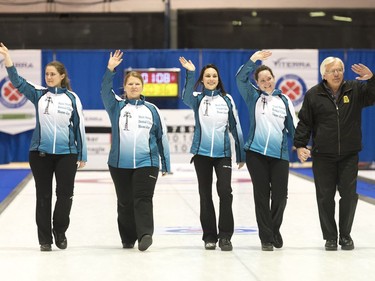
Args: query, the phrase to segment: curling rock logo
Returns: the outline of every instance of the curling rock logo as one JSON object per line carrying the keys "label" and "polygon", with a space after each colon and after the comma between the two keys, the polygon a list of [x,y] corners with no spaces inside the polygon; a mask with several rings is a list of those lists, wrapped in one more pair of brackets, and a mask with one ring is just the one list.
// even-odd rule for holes
{"label": "curling rock logo", "polygon": [[5,107],[10,108],[18,108],[24,105],[27,101],[26,97],[19,92],[13,85],[7,77],[0,81],[0,103],[4,105]]}
{"label": "curling rock logo", "polygon": [[283,93],[289,97],[293,103],[295,107],[302,103],[303,101],[304,95],[306,91],[306,85],[302,78],[296,75],[292,74],[288,74],[283,76],[278,80],[276,84],[276,88],[280,89]]}

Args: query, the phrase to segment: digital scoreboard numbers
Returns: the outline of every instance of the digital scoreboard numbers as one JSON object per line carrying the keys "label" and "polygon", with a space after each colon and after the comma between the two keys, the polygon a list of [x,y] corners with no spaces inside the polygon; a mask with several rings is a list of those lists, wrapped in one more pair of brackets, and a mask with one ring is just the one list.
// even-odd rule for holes
{"label": "digital scoreboard numbers", "polygon": [[179,86],[180,68],[167,68],[169,69],[161,68],[137,69],[132,69],[130,68],[125,71],[125,75],[131,71],[135,71],[140,73],[144,81],[143,93],[142,94],[147,97],[178,97],[179,93]]}

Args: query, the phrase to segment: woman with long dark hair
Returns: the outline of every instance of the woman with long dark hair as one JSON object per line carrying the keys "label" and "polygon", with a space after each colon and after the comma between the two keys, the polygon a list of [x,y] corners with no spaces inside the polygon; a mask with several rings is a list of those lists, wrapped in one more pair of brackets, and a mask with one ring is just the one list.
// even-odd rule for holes
{"label": "woman with long dark hair", "polygon": [[[236,161],[240,169],[244,165],[245,157],[243,149],[243,136],[235,104],[232,98],[225,90],[217,66],[209,64],[202,68],[198,80],[194,84],[195,66],[190,60],[180,57],[180,63],[187,71],[186,81],[182,96],[184,103],[194,110],[195,120],[195,128],[191,151],[198,180],[198,185],[200,197],[200,219],[203,231],[203,239],[206,250],[215,250],[218,239],[221,251],[232,251],[231,237],[234,231],[234,222],[232,208],[233,197],[231,184],[232,166],[230,132],[235,140]],[[216,218],[212,195],[213,170],[215,170],[217,181],[216,187],[220,200],[218,225]],[[197,91],[200,86],[201,91]]]}

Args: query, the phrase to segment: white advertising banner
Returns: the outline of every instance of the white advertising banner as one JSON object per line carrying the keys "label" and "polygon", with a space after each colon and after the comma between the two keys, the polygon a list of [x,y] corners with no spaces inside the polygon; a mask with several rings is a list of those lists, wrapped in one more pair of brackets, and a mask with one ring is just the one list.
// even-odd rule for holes
{"label": "white advertising banner", "polygon": [[108,168],[107,163],[111,145],[111,126],[109,118],[107,112],[104,110],[84,110],[83,115],[84,113],[86,132],[88,159],[85,170],[107,170]]}
{"label": "white advertising banner", "polygon": [[[107,170],[108,168],[107,162],[111,144],[111,126],[109,118],[105,110],[84,110],[87,143],[88,155],[88,161],[85,170]],[[172,168],[173,171],[173,163],[189,163],[192,156],[189,151],[191,146],[194,130],[194,114],[192,110],[179,109],[177,110],[160,110],[167,126],[170,149]]]}
{"label": "white advertising banner", "polygon": [[[9,80],[3,58],[0,62],[0,131],[10,134],[16,134],[35,128],[35,109],[32,103],[29,101],[13,86]],[[19,75],[37,85],[41,85],[41,50],[11,50],[10,53],[12,57],[12,60],[17,69]]]}
{"label": "white advertising banner", "polygon": [[165,109],[160,111],[164,118],[168,132],[168,138],[170,147],[171,161],[173,163],[189,163],[193,155],[190,152],[194,131],[194,114],[193,110],[187,109],[177,109],[167,110]]}
{"label": "white advertising banner", "polygon": [[289,97],[293,102],[296,112],[298,112],[301,108],[304,96],[307,90],[318,83],[318,49],[275,49],[271,50],[273,55],[267,60],[263,61],[263,64],[269,66],[272,70],[276,79],[276,87]]}

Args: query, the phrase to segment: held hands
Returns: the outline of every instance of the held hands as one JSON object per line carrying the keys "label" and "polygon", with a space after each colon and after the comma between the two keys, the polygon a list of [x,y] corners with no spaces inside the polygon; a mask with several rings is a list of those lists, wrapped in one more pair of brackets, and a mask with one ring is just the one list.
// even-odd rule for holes
{"label": "held hands", "polygon": [[191,60],[187,60],[183,57],[179,57],[179,60],[182,66],[189,71],[195,71],[196,68],[195,67]]}
{"label": "held hands", "polygon": [[110,71],[113,72],[115,68],[116,67],[123,61],[122,56],[123,58],[123,52],[121,50],[117,50],[113,53],[115,54],[110,53],[110,57],[108,62],[108,66],[107,66]]}
{"label": "held hands", "polygon": [[267,50],[262,50],[255,52],[250,58],[250,60],[254,62],[254,64],[257,60],[261,60],[262,61],[268,59],[272,54],[272,52]]}
{"label": "held hands", "polygon": [[360,76],[356,77],[357,80],[367,80],[371,78],[372,78],[373,74],[370,69],[366,66],[362,64],[353,64],[351,68],[353,72],[354,72]]}
{"label": "held hands", "polygon": [[310,150],[304,147],[299,147],[301,148],[297,148],[297,153],[298,159],[302,162],[300,163],[304,163],[307,159],[311,157],[311,155]]}
{"label": "held hands", "polygon": [[87,162],[81,161],[77,161],[76,165],[77,163],[77,169],[79,169],[85,167],[86,163]]}

